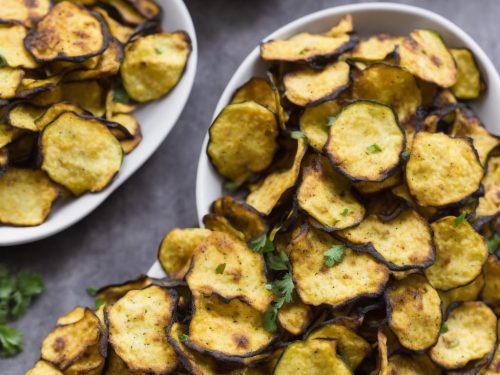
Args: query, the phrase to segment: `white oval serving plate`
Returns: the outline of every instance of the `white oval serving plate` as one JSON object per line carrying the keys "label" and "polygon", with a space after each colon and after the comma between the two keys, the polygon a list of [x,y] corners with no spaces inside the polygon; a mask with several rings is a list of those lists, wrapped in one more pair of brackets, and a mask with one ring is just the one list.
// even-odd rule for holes
{"label": "white oval serving plate", "polygon": [[190,95],[196,72],[198,53],[196,34],[190,14],[182,0],[158,0],[164,11],[163,27],[165,31],[185,30],[192,41],[192,51],[183,77],[174,89],[162,99],[147,105],[135,113],[142,127],[143,140],[135,150],[125,157],[120,171],[109,187],[98,193],[85,195],[67,202],[58,202],[45,223],[35,227],[18,227],[0,226],[0,246],[5,246],[26,243],[41,239],[59,232],[76,223],[95,209],[136,171],[138,170],[160,145],[172,129],[180,115]]}

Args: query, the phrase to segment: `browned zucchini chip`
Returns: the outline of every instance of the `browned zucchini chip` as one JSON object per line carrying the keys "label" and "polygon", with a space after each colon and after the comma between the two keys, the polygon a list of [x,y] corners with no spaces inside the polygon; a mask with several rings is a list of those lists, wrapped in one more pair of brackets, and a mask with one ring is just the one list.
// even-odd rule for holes
{"label": "browned zucchini chip", "polygon": [[396,172],[401,160],[401,155],[405,148],[405,135],[398,123],[396,115],[391,108],[374,102],[364,101],[357,101],[344,107],[334,124],[330,129],[328,141],[324,149],[333,164],[340,172],[353,181],[381,181]]}
{"label": "browned zucchini chip", "polygon": [[57,84],[61,81],[63,75],[55,75],[45,79],[23,78],[16,92],[16,98],[25,98],[30,97],[35,94],[39,93],[55,88]]}
{"label": "browned zucchini chip", "polygon": [[345,34],[349,34],[353,32],[354,30],[353,19],[351,14],[348,14],[343,16],[335,26],[334,26],[327,32],[324,34],[333,37],[341,36]]}
{"label": "browned zucchini chip", "polygon": [[387,337],[383,331],[384,327],[380,327],[377,332],[377,346],[378,350],[377,363],[377,371],[374,373],[378,373],[378,375],[389,375],[388,370],[388,341]]}
{"label": "browned zucchini chip", "polygon": [[480,96],[482,87],[480,72],[473,55],[471,51],[465,48],[459,49],[449,49],[455,61],[457,68],[457,81],[451,88],[452,92],[457,98],[466,100],[469,99],[475,99]]}
{"label": "browned zucchini chip", "polygon": [[128,0],[131,5],[142,15],[148,19],[152,19],[157,17],[161,14],[162,8],[153,0]]}
{"label": "browned zucchini chip", "polygon": [[452,303],[456,302],[460,302],[473,301],[477,299],[483,289],[485,285],[485,281],[483,273],[482,273],[468,284],[464,286],[451,289],[447,291],[439,291],[440,297],[443,303],[443,311],[447,311],[447,309]]}
{"label": "browned zucchini chip", "polygon": [[122,162],[123,154],[120,144],[105,125],[97,119],[82,116],[69,112],[65,112],[43,130],[40,141],[40,145],[43,158],[41,167],[55,182],[59,183],[78,196],[88,191],[97,192],[105,188],[119,171]]}
{"label": "browned zucchini chip", "polygon": [[370,215],[357,226],[337,233],[349,242],[355,250],[365,251],[371,254],[376,258],[386,264],[390,269],[397,270],[403,270],[411,268],[425,268],[430,266],[434,260],[434,249],[432,241],[432,232],[430,227],[425,220],[418,213],[411,209],[405,209],[393,219],[386,221],[381,220],[377,215]]}
{"label": "browned zucchini chip", "polygon": [[185,229],[175,228],[168,233],[163,239],[158,250],[158,259],[164,271],[170,278],[175,279],[182,280],[188,271],[191,263],[191,259],[194,254],[195,250],[203,240],[210,236],[211,230],[197,228]]}
{"label": "browned zucchini chip", "polygon": [[11,126],[15,128],[29,131],[34,132],[38,132],[38,128],[36,124],[36,120],[45,112],[44,108],[32,105],[28,103],[22,102],[14,105],[10,108],[6,116],[7,123]]}
{"label": "browned zucchini chip", "polygon": [[[393,375],[437,375],[441,374],[441,370],[439,369],[429,361],[427,363],[423,363],[417,359],[419,358],[414,356],[403,354],[396,354],[391,356],[388,360],[388,364],[387,373]],[[428,365],[432,366],[429,370]]]}
{"label": "browned zucchini chip", "polygon": [[65,74],[74,70],[85,69],[94,69],[98,64],[102,55],[96,55],[81,62],[65,61],[55,61],[45,64],[45,71],[48,76],[60,75]]}
{"label": "browned zucchini chip", "polygon": [[484,238],[473,229],[467,220],[460,221],[458,217],[447,216],[431,224],[432,229],[434,233],[434,243],[436,247],[436,256],[434,264],[425,270],[425,274],[433,287],[442,290],[448,290],[456,287],[463,286],[473,281],[481,272],[483,264],[485,263],[488,255],[488,250]]}
{"label": "browned zucchini chip", "polygon": [[[12,68],[19,67],[30,69],[36,68],[37,64],[25,48],[23,42],[28,33],[27,29],[23,26],[18,24],[0,24],[0,40],[2,40],[0,47],[0,55],[4,58],[6,65]],[[1,8],[4,8],[3,3]]]}
{"label": "browned zucchini chip", "polygon": [[92,9],[100,14],[106,23],[110,33],[112,37],[116,38],[121,44],[126,44],[134,33],[134,29],[125,25],[121,24],[110,16],[107,11],[103,8],[97,6]]}
{"label": "browned zucchini chip", "polygon": [[494,350],[496,341],[497,319],[493,311],[481,302],[466,302],[451,310],[444,324],[447,326],[446,332],[440,334],[437,344],[431,349],[430,353],[432,360],[445,369],[456,369],[464,366],[474,360],[480,359],[486,356]]}
{"label": "browned zucchini chip", "polygon": [[382,293],[388,278],[388,269],[373,258],[368,254],[354,252],[328,234],[312,228],[305,226],[301,228],[300,234],[293,239],[288,250],[292,267],[293,278],[300,298],[305,303],[316,306],[323,304],[327,304],[335,306],[344,304],[364,296],[376,296]]}
{"label": "browned zucchini chip", "polygon": [[3,0],[0,10],[0,22],[5,23],[11,22],[20,23],[28,27],[30,27],[39,20],[47,13],[48,13],[52,5],[52,1],[50,0],[22,1],[16,0]]}
{"label": "browned zucchini chip", "polygon": [[283,83],[285,88],[285,96],[291,102],[299,106],[312,106],[333,99],[350,86],[350,67],[345,61],[338,61],[327,65],[321,70],[315,70],[310,68],[302,69],[287,73],[283,79]]}
{"label": "browned zucchini chip", "polygon": [[210,138],[207,151],[213,165],[221,175],[239,184],[247,180],[250,176],[267,168],[270,164],[278,147],[276,140],[278,133],[278,126],[274,114],[264,107],[254,102],[245,102],[237,104],[231,104],[225,107],[211,126],[209,132]]}
{"label": "browned zucchini chip", "polygon": [[476,216],[480,218],[494,217],[496,215],[500,212],[500,156],[493,156],[488,160],[486,173],[482,183],[485,191],[484,196],[479,198],[479,204],[476,210]]}
{"label": "browned zucchini chip", "polygon": [[82,115],[87,113],[86,111],[76,105],[69,102],[61,102],[54,104],[47,109],[42,115],[35,119],[35,124],[38,130],[42,130],[51,123],[64,112],[71,112]]}
{"label": "browned zucchini chip", "polygon": [[308,166],[303,169],[301,181],[297,191],[296,200],[299,208],[303,210],[326,230],[331,231],[343,229],[353,226],[361,222],[365,214],[365,210],[363,206],[352,193],[349,181],[343,176],[334,171],[327,158],[322,157],[317,157],[313,165]]}
{"label": "browned zucchini chip", "polygon": [[391,193],[402,200],[410,207],[417,211],[420,215],[428,220],[434,215],[438,212],[438,209],[433,207],[423,207],[418,205],[410,194],[406,185],[402,184],[391,189]]}
{"label": "browned zucchini chip", "polygon": [[385,297],[387,308],[388,324],[397,337],[402,346],[410,350],[420,352],[425,350],[435,344],[438,338],[440,332],[442,320],[441,301],[437,292],[428,282],[424,276],[417,274],[413,274],[404,279],[398,281],[388,287],[385,293]]}
{"label": "browned zucchini chip", "polygon": [[398,44],[402,41],[403,37],[397,37],[385,34],[379,34],[368,37],[370,38],[362,40],[352,49],[350,58],[355,60],[366,61],[368,62],[373,61],[383,61],[386,57],[394,52]]}
{"label": "browned zucchini chip", "polygon": [[85,317],[85,314],[86,308],[79,306],[78,306],[73,309],[64,315],[58,318],[57,323],[57,325],[66,325],[75,323],[79,321]]}
{"label": "browned zucchini chip", "polygon": [[434,133],[420,132],[415,135],[409,159],[406,166],[406,181],[411,194],[420,206],[444,206],[457,203],[467,198],[478,190],[483,176],[483,169],[470,139],[462,138],[453,138],[442,133]]}
{"label": "browned zucchini chip", "polygon": [[91,12],[83,7],[68,1],[57,3],[42,20],[31,30],[25,40],[26,47],[37,61],[42,62],[62,60],[76,62],[81,62],[91,57],[101,54],[108,46],[108,31],[104,22],[100,16]]}
{"label": "browned zucchini chip", "polygon": [[142,133],[140,130],[139,133],[135,135],[134,136],[133,138],[120,140],[120,144],[122,148],[124,154],[126,155],[132,152],[139,145],[142,140]]}
{"label": "browned zucchini chip", "polygon": [[321,152],[328,139],[328,133],[329,127],[333,126],[336,120],[336,118],[341,109],[341,105],[337,101],[334,100],[328,101],[316,106],[306,108],[300,118],[299,123],[300,129],[304,134],[308,140],[310,146]]}
{"label": "browned zucchini chip", "polygon": [[120,140],[131,139],[136,136],[141,134],[141,128],[139,123],[133,115],[129,114],[116,114],[107,119],[112,122],[109,125],[112,133]]}
{"label": "browned zucchini chip", "polygon": [[236,91],[231,100],[231,104],[240,103],[251,101],[255,102],[265,107],[274,113],[278,113],[274,90],[271,85],[266,79],[258,77],[253,77]]}
{"label": "browned zucchini chip", "polygon": [[409,37],[403,39],[399,45],[397,51],[400,65],[422,80],[434,83],[442,87],[452,87],[457,81],[457,70],[455,62],[450,52],[437,32],[430,30],[420,29],[412,32]]}
{"label": "browned zucchini chip", "polygon": [[218,214],[205,214],[202,219],[204,227],[212,231],[223,232],[230,235],[235,237],[243,241],[245,240],[245,235],[240,231],[233,227],[233,226],[226,217]]}
{"label": "browned zucchini chip", "polygon": [[298,335],[304,333],[307,327],[311,322],[313,316],[313,312],[309,306],[305,304],[296,297],[293,302],[285,304],[283,307],[278,310],[278,319],[280,326],[288,332],[293,335]]}
{"label": "browned zucchini chip", "polygon": [[146,18],[138,12],[130,3],[129,1],[125,0],[101,0],[101,3],[111,6],[114,11],[116,12],[124,23],[129,25],[136,26],[143,24]]}
{"label": "browned zucchini chip", "polygon": [[6,123],[2,122],[2,120],[0,120],[0,147],[2,148],[8,145],[13,142],[13,141],[19,137],[20,130],[18,129],[13,128]]}
{"label": "browned zucchini chip", "polygon": [[110,346],[106,364],[106,369],[104,373],[106,375],[136,375],[137,373],[130,371],[125,363],[114,351]]}
{"label": "browned zucchini chip", "polygon": [[25,374],[28,375],[63,375],[63,373],[58,370],[58,369],[48,362],[41,360],[39,360],[32,369],[31,369]]}
{"label": "browned zucchini chip", "polygon": [[111,306],[128,292],[132,290],[138,290],[143,289],[149,285],[153,284],[154,280],[144,275],[138,276],[138,278],[131,280],[118,284],[114,284],[105,286],[97,290],[96,295],[96,299],[102,301],[106,303],[106,305]]}
{"label": "browned zucchini chip", "polygon": [[208,354],[221,359],[240,360],[246,357],[251,357],[265,350],[273,341],[275,337],[264,328],[262,318],[262,313],[239,299],[234,299],[227,301],[215,294],[208,296],[201,294],[194,296],[193,315],[189,325],[189,337],[184,343],[189,347],[199,352]]}
{"label": "browned zucchini chip", "polygon": [[376,182],[368,181],[362,181],[354,182],[353,185],[358,191],[364,194],[371,194],[379,192],[393,187],[401,184],[402,180],[402,173],[398,172],[390,176],[384,180],[379,182],[375,181]]}
{"label": "browned zucchini chip", "polygon": [[115,114],[128,114],[133,112],[137,109],[137,105],[130,102],[122,102],[117,100],[119,95],[121,95],[121,89],[109,90],[106,96],[106,105],[105,103],[106,111],[106,118],[108,119],[112,118]]}
{"label": "browned zucchini chip", "polygon": [[500,260],[494,255],[490,255],[488,258],[484,267],[485,284],[481,294],[482,300],[486,303],[494,307],[500,307]]}
{"label": "browned zucchini chip", "polygon": [[[492,360],[488,366],[484,369],[479,372],[480,375],[496,375],[500,374],[500,341],[497,339],[497,346]],[[500,324],[498,324],[497,334],[497,338],[499,338],[500,338]]]}
{"label": "browned zucchini chip", "polygon": [[0,67],[0,100],[6,100],[14,98],[16,96],[16,92],[21,83],[25,73],[22,69],[6,67]]}
{"label": "browned zucchini chip", "polygon": [[130,291],[110,308],[107,315],[109,323],[109,341],[115,352],[126,364],[131,371],[155,374],[167,374],[177,367],[177,356],[172,346],[168,343],[165,331],[172,321],[175,307],[177,303],[177,294],[167,289],[153,285],[141,290]]}
{"label": "browned zucchini chip", "polygon": [[65,370],[65,374],[71,375],[76,374],[95,375],[99,375],[101,374],[105,364],[105,359],[101,351],[101,346],[99,342],[87,349],[85,353],[77,360],[73,363]]}

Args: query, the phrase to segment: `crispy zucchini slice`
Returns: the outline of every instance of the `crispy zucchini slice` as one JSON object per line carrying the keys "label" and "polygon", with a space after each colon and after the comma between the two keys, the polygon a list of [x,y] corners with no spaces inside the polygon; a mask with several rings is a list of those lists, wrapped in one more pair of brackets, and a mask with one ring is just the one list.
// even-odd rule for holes
{"label": "crispy zucchini slice", "polygon": [[362,181],[354,182],[353,185],[360,193],[365,194],[370,194],[377,193],[382,191],[396,186],[401,184],[402,180],[402,172],[396,172],[395,174],[390,176],[384,180],[379,182],[375,181],[376,182],[368,181]]}
{"label": "crispy zucchini slice", "polygon": [[112,37],[117,39],[120,43],[125,44],[127,43],[134,33],[134,29],[128,26],[124,25],[120,23],[114,19],[108,14],[107,10],[101,7],[96,6],[91,9],[100,14],[104,20]]}
{"label": "crispy zucchini slice", "polygon": [[262,320],[262,313],[239,299],[225,300],[216,294],[206,296],[200,294],[194,296],[193,313],[189,326],[189,339],[185,341],[185,345],[198,352],[208,354],[216,358],[236,361],[259,354],[267,348],[274,340],[275,336],[264,328]]}
{"label": "crispy zucchini slice", "polygon": [[385,298],[387,309],[388,324],[397,337],[401,345],[410,350],[420,352],[425,350],[434,345],[437,341],[440,332],[442,321],[441,300],[437,291],[431,286],[423,275],[413,274],[404,279],[397,281],[386,289]]}
{"label": "crispy zucchini slice", "polygon": [[338,101],[332,100],[333,101],[328,101],[316,106],[306,108],[300,118],[299,123],[300,130],[302,131],[308,140],[310,146],[321,153],[328,138],[328,130],[334,123],[338,115],[342,108]]}
{"label": "crispy zucchini slice", "polygon": [[[33,69],[39,66],[26,49],[23,42],[27,36],[28,32],[24,26],[17,24],[6,24],[0,24],[0,40],[2,40],[0,47],[0,54],[4,59],[7,65],[12,68],[20,67],[28,69]],[[1,8],[4,8],[3,3]]]}
{"label": "crispy zucchini slice", "polygon": [[16,0],[2,0],[2,6],[0,10],[0,21],[3,23],[20,23],[27,27],[31,27],[35,23],[41,19],[44,15],[48,13],[52,5],[52,1],[50,0],[22,1]]}
{"label": "crispy zucchini slice", "polygon": [[140,124],[134,116],[130,114],[116,114],[107,119],[112,122],[109,125],[113,134],[120,140],[131,139],[140,134],[141,130]]}
{"label": "crispy zucchini slice", "polygon": [[483,289],[485,285],[485,279],[483,273],[480,273],[473,281],[466,285],[445,291],[439,291],[440,297],[443,303],[443,311],[447,311],[448,307],[455,302],[460,302],[473,301],[477,299]]}
{"label": "crispy zucchini slice", "polygon": [[377,360],[377,371],[378,375],[389,375],[388,370],[388,340],[386,335],[384,332],[384,327],[380,327],[377,332],[377,347],[378,351]]}
{"label": "crispy zucchini slice", "polygon": [[110,346],[108,357],[107,356],[105,375],[133,375],[137,374],[128,369],[125,363],[114,351]]}
{"label": "crispy zucchini slice", "polygon": [[182,280],[188,271],[191,263],[191,259],[196,249],[204,239],[208,238],[211,234],[211,230],[196,228],[186,229],[175,228],[168,233],[167,233],[161,242],[158,252],[158,259],[163,269],[170,278],[175,279]]}
{"label": "crispy zucchini slice", "polygon": [[366,251],[385,264],[392,270],[404,270],[412,268],[425,268],[430,266],[434,261],[434,248],[432,240],[432,231],[425,219],[412,209],[404,209],[398,216],[387,221],[382,220],[376,215],[370,215],[357,226],[337,233],[342,237],[348,241],[353,248],[360,251]]}
{"label": "crispy zucchini slice", "polygon": [[481,294],[482,300],[486,303],[494,307],[500,307],[500,260],[494,255],[489,255],[484,267],[485,284]]}
{"label": "crispy zucchini slice", "polygon": [[266,108],[254,102],[246,102],[237,104],[231,104],[225,107],[211,126],[209,132],[210,138],[207,151],[212,163],[220,174],[239,185],[255,173],[260,172],[267,168],[270,164],[278,147],[276,140],[278,133],[278,126],[274,114]]}
{"label": "crispy zucchini slice", "polygon": [[65,374],[70,375],[78,375],[82,374],[89,375],[99,375],[101,374],[105,364],[105,359],[100,349],[100,342],[92,346],[77,360],[72,364],[65,370]]}
{"label": "crispy zucchini slice", "polygon": [[142,15],[148,19],[153,19],[159,17],[163,9],[153,0],[128,0],[131,5]]}
{"label": "crispy zucchini slice", "polygon": [[495,314],[483,302],[466,302],[451,310],[445,322],[447,328],[447,332],[441,334],[437,343],[430,351],[431,359],[440,366],[446,369],[456,369],[464,366],[474,360],[480,359],[486,356],[494,350],[496,341],[497,321]]}
{"label": "crispy zucchini slice", "polygon": [[20,102],[10,107],[10,108],[6,116],[6,120],[9,125],[13,127],[18,129],[25,130],[33,132],[38,132],[38,128],[36,124],[36,120],[45,112],[45,108],[36,106],[25,102]]}
{"label": "crispy zucchini slice", "polygon": [[50,363],[43,360],[38,360],[40,361],[36,362],[35,366],[26,373],[26,375],[63,375],[63,373]]}
{"label": "crispy zucchini slice", "polygon": [[82,62],[89,58],[100,54],[108,47],[109,39],[108,31],[104,22],[99,15],[90,11],[83,7],[69,1],[65,1],[57,4],[51,9],[35,27],[31,29],[24,42],[26,47],[35,59],[40,62],[61,61]]}
{"label": "crispy zucchini slice", "polygon": [[401,163],[401,155],[405,148],[405,135],[398,123],[397,116],[390,107],[373,102],[365,101],[357,101],[344,107],[334,124],[329,131],[329,138],[324,150],[337,170],[353,181],[382,181],[394,173]]}
{"label": "crispy zucchini slice", "polygon": [[16,98],[25,98],[30,97],[35,94],[39,93],[55,88],[62,78],[62,75],[55,75],[45,79],[23,78],[16,92]]}
{"label": "crispy zucchini slice", "polygon": [[304,211],[316,221],[325,230],[330,231],[339,230],[354,226],[358,224],[362,221],[365,214],[364,206],[359,202],[353,194],[348,180],[343,176],[335,172],[326,158],[318,156],[312,166],[308,166],[303,169],[301,181],[298,188],[296,196],[296,200],[298,207]]}
{"label": "crispy zucchini slice", "polygon": [[133,26],[139,26],[145,22],[145,17],[138,12],[130,3],[129,1],[125,0],[102,0],[101,3],[108,5],[117,13],[121,21],[126,24]]}
{"label": "crispy zucchini slice", "polygon": [[482,91],[481,74],[471,51],[466,48],[459,49],[449,49],[455,61],[457,68],[457,81],[451,88],[452,92],[457,98],[466,100],[471,99],[475,99],[479,97]]}
{"label": "crispy zucchini slice", "polygon": [[132,152],[139,145],[142,140],[142,132],[137,133],[139,134],[134,135],[134,137],[130,139],[126,139],[120,140],[120,144],[122,148],[124,154],[126,155]]}
{"label": "crispy zucchini slice", "polygon": [[278,310],[278,319],[280,326],[288,332],[293,335],[298,335],[304,333],[307,327],[311,323],[312,317],[312,312],[311,307],[305,304],[296,297],[293,302],[286,304]]}
{"label": "crispy zucchini slice", "polygon": [[388,358],[388,366],[387,370],[388,374],[395,375],[439,375],[442,371],[439,369],[428,360],[425,362],[420,361],[418,356],[414,356],[405,354],[395,354]]}
{"label": "crispy zucchini slice", "polygon": [[132,290],[140,290],[144,288],[153,284],[154,280],[144,275],[138,276],[138,278],[131,280],[118,284],[113,284],[102,287],[96,291],[96,299],[101,300],[105,302],[108,307],[112,305],[121,298],[127,293]]}
{"label": "crispy zucchini slice", "polygon": [[64,112],[72,112],[76,114],[83,115],[88,113],[78,106],[69,102],[60,102],[50,106],[42,115],[35,119],[35,124],[38,130],[42,130],[51,123]]}
{"label": "crispy zucchini slice", "polygon": [[241,103],[249,101],[255,102],[265,107],[274,113],[278,113],[274,90],[270,83],[266,79],[259,77],[253,77],[238,89],[233,96],[230,104]]}
{"label": "crispy zucchini slice", "polygon": [[85,314],[86,310],[84,307],[78,306],[77,307],[60,317],[59,317],[57,321],[57,325],[66,325],[75,323],[79,321],[85,317]]}
{"label": "crispy zucchini slice", "polygon": [[466,138],[453,138],[442,133],[419,132],[415,135],[409,159],[406,165],[406,181],[411,194],[420,206],[432,206],[437,207],[455,204],[466,199],[479,189],[483,175],[483,169],[470,139]]}
{"label": "crispy zucchini slice", "polygon": [[[389,276],[388,269],[373,258],[370,254],[356,253],[349,249],[329,235],[306,225],[301,228],[300,234],[293,239],[288,249],[292,268],[293,277],[299,296],[304,303],[316,306],[323,304],[339,306],[365,296],[377,296],[382,293]],[[325,253],[335,247],[344,251],[344,255],[341,262],[329,268],[325,263]]]}
{"label": "crispy zucchini slice", "polygon": [[315,70],[310,68],[302,69],[287,73],[283,79],[286,98],[291,102],[299,106],[313,106],[335,98],[350,86],[350,67],[345,61],[337,61],[327,65],[321,70]]}
{"label": "crispy zucchini slice", "polygon": [[350,57],[351,59],[369,62],[383,61],[389,55],[393,53],[403,38],[384,34],[379,34],[368,37],[367,39],[362,40],[352,49]]}
{"label": "crispy zucchini slice", "polygon": [[354,30],[353,19],[351,14],[345,14],[339,21],[339,22],[328,31],[324,34],[333,37],[341,36],[345,34],[349,34],[353,32]]}
{"label": "crispy zucchini slice", "polygon": [[438,33],[432,30],[420,29],[412,32],[409,37],[403,39],[399,45],[397,51],[400,65],[407,69],[411,73],[425,81],[431,82],[445,88],[453,86],[457,81],[457,68],[453,57]]}
{"label": "crispy zucchini slice", "polygon": [[484,196],[479,198],[479,204],[476,210],[476,216],[479,218],[495,217],[500,211],[500,156],[492,156],[488,161],[487,166],[487,170],[482,183],[485,191]]}
{"label": "crispy zucchini slice", "polygon": [[167,341],[165,330],[171,323],[177,301],[177,296],[173,291],[153,285],[144,289],[130,291],[113,305],[108,311],[107,317],[109,322],[109,341],[115,352],[126,364],[129,369],[134,372],[142,372],[154,374],[165,374],[171,372],[177,365],[177,357],[173,348]]}
{"label": "crispy zucchini slice", "polygon": [[[481,375],[496,375],[500,374],[500,341],[497,339],[497,346],[492,360],[488,366],[484,369],[483,369],[478,373]],[[497,334],[497,338],[499,338],[500,338],[500,325],[498,325]]]}
{"label": "crispy zucchini slice", "polygon": [[243,241],[245,240],[245,235],[240,231],[233,227],[233,226],[226,217],[218,214],[205,214],[202,220],[204,227],[212,231],[223,232],[230,235]]}
{"label": "crispy zucchini slice", "polygon": [[454,216],[447,216],[438,220],[431,224],[432,229],[434,233],[434,241],[436,248],[436,256],[434,264],[425,270],[425,274],[433,287],[442,290],[447,290],[468,284],[478,277],[487,258],[488,252],[484,238],[473,229],[467,220],[460,222]]}
{"label": "crispy zucchini slice", "polygon": [[128,114],[133,112],[137,109],[137,105],[129,101],[125,102],[117,100],[120,99],[118,96],[121,95],[117,93],[124,89],[120,89],[122,90],[118,89],[109,90],[106,96],[105,106],[106,110],[106,118],[108,119],[112,118],[115,114]]}
{"label": "crispy zucchini slice", "polygon": [[106,187],[118,172],[121,166],[123,154],[120,144],[105,125],[98,119],[81,116],[71,112],[65,112],[45,128],[41,134],[40,145],[43,156],[41,168],[56,182],[61,184],[77,196],[89,191],[94,192],[100,191]]}
{"label": "crispy zucchini slice", "polygon": [[0,100],[6,100],[14,98],[16,96],[16,92],[21,83],[25,73],[22,69],[17,68],[5,67],[0,67]]}
{"label": "crispy zucchini slice", "polygon": [[0,120],[0,147],[2,148],[8,145],[18,138],[20,134],[20,130],[16,129],[13,128],[6,123],[2,122],[2,120]]}

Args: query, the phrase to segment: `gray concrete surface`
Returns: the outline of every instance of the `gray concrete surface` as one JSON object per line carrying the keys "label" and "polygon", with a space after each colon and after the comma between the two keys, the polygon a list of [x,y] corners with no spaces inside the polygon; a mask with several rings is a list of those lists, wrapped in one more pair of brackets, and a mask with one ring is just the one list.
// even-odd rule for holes
{"label": "gray concrete surface", "polygon": [[[0,263],[5,263],[12,269],[28,268],[43,275],[47,290],[35,303],[26,316],[15,325],[25,333],[24,352],[13,359],[0,359],[0,375],[23,375],[37,359],[41,342],[61,314],[78,304],[91,305],[93,300],[86,295],[86,287],[122,281],[147,271],[155,259],[158,244],[163,234],[174,226],[192,226],[196,223],[195,204],[195,172],[200,147],[218,97],[238,65],[263,37],[280,26],[311,12],[353,1],[315,0],[186,0],[196,27],[199,44],[199,66],[195,83],[190,99],[178,123],[168,138],[147,163],[103,204],[85,219],[64,232],[45,240],[27,245],[0,249]],[[428,8],[450,19],[466,30],[484,49],[498,69],[500,65],[500,43],[498,43],[500,4],[499,0],[415,0],[402,2]]]}

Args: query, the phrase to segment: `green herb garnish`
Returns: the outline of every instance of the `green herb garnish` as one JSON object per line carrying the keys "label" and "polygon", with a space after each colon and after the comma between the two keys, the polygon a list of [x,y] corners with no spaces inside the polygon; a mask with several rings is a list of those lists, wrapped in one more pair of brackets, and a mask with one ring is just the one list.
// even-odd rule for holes
{"label": "green herb garnish", "polygon": [[410,152],[409,151],[405,149],[401,154],[402,159],[404,160],[408,160],[410,155]]}
{"label": "green herb garnish", "polygon": [[292,131],[291,134],[291,138],[296,139],[297,139],[297,140],[305,137],[305,135],[302,131],[298,131],[298,130],[296,131]]}
{"label": "green herb garnish", "polygon": [[268,238],[266,234],[264,234],[260,236],[249,242],[249,246],[253,251],[261,253],[269,253],[274,251],[275,249],[273,242]]}
{"label": "green herb garnish", "polygon": [[0,357],[5,358],[14,356],[22,351],[23,345],[23,336],[20,331],[5,324],[0,324]]}
{"label": "green herb garnish", "polygon": [[118,87],[113,90],[112,95],[114,101],[117,102],[121,103],[126,104],[130,103],[130,98],[128,94],[124,88],[122,87]]}
{"label": "green herb garnish", "polygon": [[467,214],[467,212],[463,211],[460,215],[456,217],[454,223],[456,227],[460,225],[466,218]]}
{"label": "green herb garnish", "polygon": [[97,310],[101,307],[101,306],[105,304],[106,302],[105,300],[101,298],[97,298],[95,301],[94,307],[96,311]]}
{"label": "green herb garnish", "polygon": [[383,150],[376,144],[372,144],[366,148],[367,153],[370,154],[379,153]]}
{"label": "green herb garnish", "polygon": [[277,271],[285,271],[289,269],[289,261],[288,257],[286,253],[282,251],[281,251],[276,254],[275,252],[270,252],[266,254],[266,264],[269,269]]}
{"label": "green herb garnish", "polygon": [[496,234],[495,234],[487,240],[487,245],[490,253],[494,253],[500,245],[500,235]]}
{"label": "green herb garnish", "polygon": [[97,288],[93,286],[88,286],[86,289],[86,290],[88,294],[88,295],[92,296],[96,296],[97,292]]}
{"label": "green herb garnish", "polygon": [[440,334],[444,334],[448,332],[449,331],[448,327],[446,323],[442,323],[444,324],[442,325],[440,330]]}
{"label": "green herb garnish", "polygon": [[341,213],[341,217],[342,216],[346,217],[348,215],[349,211],[346,207]]}
{"label": "green herb garnish", "polygon": [[9,66],[8,65],[7,61],[4,56],[0,55],[0,68],[5,67]]}
{"label": "green herb garnish", "polygon": [[278,310],[276,306],[272,303],[265,312],[262,317],[263,325],[265,329],[269,332],[273,333],[277,331],[277,324],[276,319],[277,321]]}
{"label": "green herb garnish", "polygon": [[155,46],[154,50],[156,54],[160,55],[164,52],[162,50],[156,47]]}
{"label": "green herb garnish", "polygon": [[337,120],[337,116],[328,116],[326,120],[326,125],[327,127],[331,127],[336,121]]}
{"label": "green herb garnish", "polygon": [[216,268],[215,272],[217,273],[215,274],[223,274],[226,266],[226,263],[223,263],[219,264]]}
{"label": "green herb garnish", "polygon": [[189,336],[181,332],[178,332],[178,337],[181,342],[185,342],[189,340]]}
{"label": "green herb garnish", "polygon": [[341,262],[345,254],[346,245],[334,245],[324,253],[324,264],[328,267],[330,268],[337,264]]}

